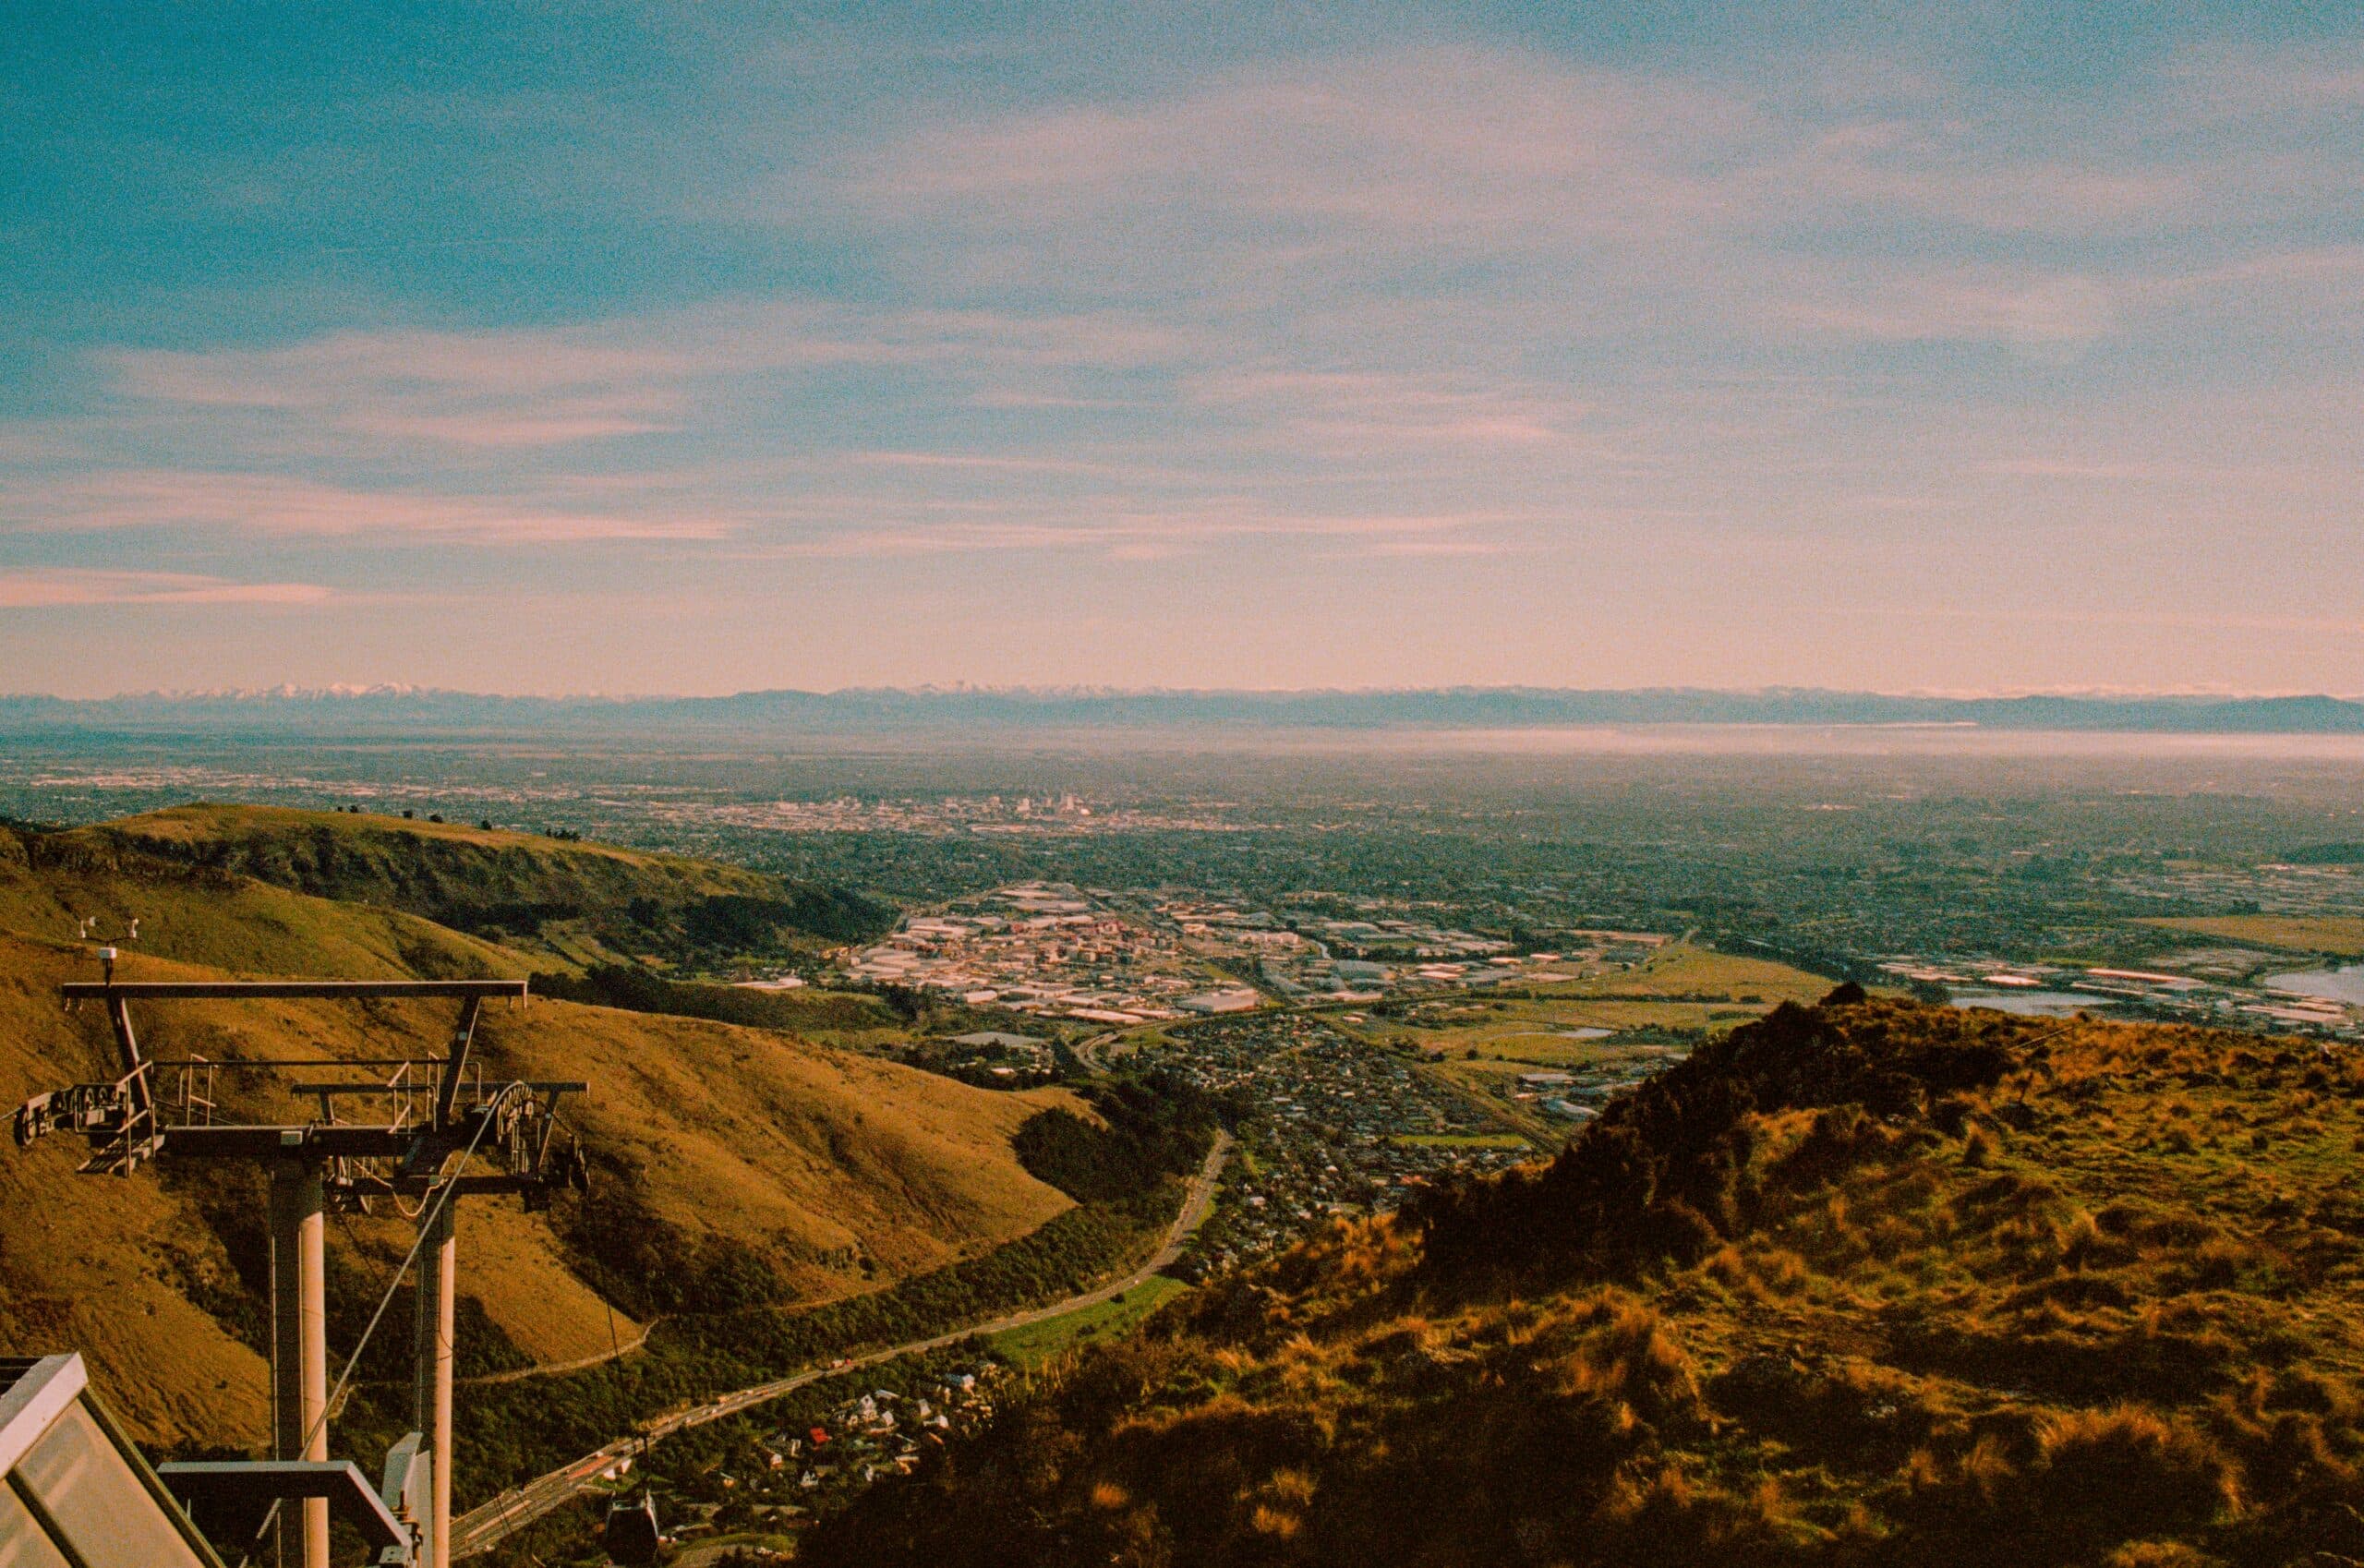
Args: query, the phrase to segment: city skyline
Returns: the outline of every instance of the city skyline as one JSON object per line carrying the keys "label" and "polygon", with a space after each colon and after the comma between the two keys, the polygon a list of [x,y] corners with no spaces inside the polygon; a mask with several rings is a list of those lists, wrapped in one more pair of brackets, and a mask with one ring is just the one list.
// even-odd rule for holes
{"label": "city skyline", "polygon": [[933,684],[1282,689],[1447,685],[2364,693],[2364,590],[2354,497],[2364,492],[2364,25],[2330,16],[2269,26],[2234,7],[1970,6],[1792,23],[1785,7],[1646,6],[1577,19],[1512,6],[1361,6],[1297,18],[1202,6],[1113,20],[1047,6],[960,18],[917,10],[622,7],[364,13],[132,11],[103,34],[70,9],[33,7],[0,80],[16,174],[0,193],[10,264],[0,298],[0,690],[63,693],[402,682],[473,691],[675,693]]}

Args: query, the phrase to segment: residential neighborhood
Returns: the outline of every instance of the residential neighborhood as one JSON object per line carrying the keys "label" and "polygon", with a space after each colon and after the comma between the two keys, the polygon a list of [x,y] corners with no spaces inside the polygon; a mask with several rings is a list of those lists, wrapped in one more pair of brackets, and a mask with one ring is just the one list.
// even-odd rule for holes
{"label": "residential neighborhood", "polygon": [[905,987],[962,1003],[1109,1028],[1249,1011],[1271,1001],[1315,1005],[1376,1000],[1389,995],[1561,983],[1637,964],[1673,939],[1665,934],[1602,930],[1568,932],[1575,943],[1558,951],[1513,953],[1511,942],[1438,923],[1396,901],[1316,893],[1270,910],[1238,899],[1038,882],[1009,886],[911,915],[884,940],[844,955],[845,978],[854,983]]}
{"label": "residential neighborhood", "polygon": [[[746,1540],[787,1537],[885,1476],[911,1472],[925,1453],[991,1419],[1007,1369],[995,1361],[942,1367],[905,1388],[875,1387],[844,1397],[818,1417],[735,1443],[671,1482],[659,1482],[667,1535],[685,1548],[683,1562],[705,1541]],[[612,1478],[624,1495],[637,1484],[629,1460],[616,1466]]]}
{"label": "residential neighborhood", "polygon": [[1238,1147],[1218,1211],[1202,1229],[1182,1268],[1188,1276],[1201,1275],[1271,1253],[1333,1216],[1391,1211],[1421,1186],[1449,1170],[1502,1168],[1537,1152],[1528,1141],[1428,1074],[1405,1054],[1368,1043],[1319,1017],[1271,1013],[1212,1020],[1172,1031],[1147,1058],[1200,1088],[1222,1095],[1239,1111]]}

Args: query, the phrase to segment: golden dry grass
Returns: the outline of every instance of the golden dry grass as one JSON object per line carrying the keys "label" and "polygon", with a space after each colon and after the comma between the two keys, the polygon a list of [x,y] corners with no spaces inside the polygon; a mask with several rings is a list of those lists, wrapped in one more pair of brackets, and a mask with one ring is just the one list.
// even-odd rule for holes
{"label": "golden dry grass", "polygon": [[619,847],[415,818],[198,802],[46,837],[39,846],[44,861],[57,869],[77,862],[103,870],[125,859],[148,867],[176,866],[199,876],[248,878],[296,892],[405,911],[427,919],[487,930],[548,969],[629,959],[654,934],[628,912],[638,907],[662,925],[696,903],[720,896],[772,900],[789,890],[778,879],[751,869]]}
{"label": "golden dry grass", "polygon": [[[1197,1292],[1187,1311],[1059,1376],[944,1473],[879,1493],[807,1543],[820,1566],[1100,1561],[1216,1564],[1526,1562],[1672,1565],[1707,1561],[1921,1568],[2325,1563],[2364,1557],[2364,1210],[2352,1173],[2364,1126],[2364,1062],[2293,1043],[2156,1026],[2025,1024],[1899,1003],[1860,1002],[1785,1016],[1695,1058],[1598,1125],[1550,1171],[1485,1184],[1405,1220],[1341,1223],[1266,1266]],[[1071,1500],[1103,1479],[1120,1489],[1092,1523]],[[1259,1478],[1295,1477],[1284,1501]]]}
{"label": "golden dry grass", "polygon": [[579,857],[606,861],[640,869],[664,867],[703,883],[717,886],[758,880],[754,874],[689,858],[580,840],[559,840],[537,834],[373,813],[352,814],[230,803],[198,802],[136,815],[80,831],[88,837],[151,846],[223,846],[251,850],[274,848],[299,835],[325,832],[359,843],[390,837],[422,839],[552,861]]}
{"label": "golden dry grass", "polygon": [[[601,1165],[638,1169],[639,1216],[693,1236],[710,1231],[764,1252],[788,1285],[812,1299],[876,1286],[1027,1232],[1068,1206],[1068,1199],[1023,1172],[1008,1145],[1018,1123],[1064,1093],[998,1094],[780,1033],[547,1001],[487,1010],[477,1039],[487,1075],[588,1080],[595,1087],[572,1116]],[[77,1177],[81,1140],[61,1136],[0,1157],[0,1347],[12,1353],[80,1347],[135,1431],[153,1441],[246,1441],[261,1435],[268,1382],[260,1360],[199,1303],[238,1285],[223,1245],[192,1209],[190,1192],[146,1171],[127,1181]],[[143,917],[140,944],[124,959],[125,979],[294,975],[327,978],[524,974],[531,966],[521,955],[391,910],[310,898],[248,880],[112,854],[36,870],[0,834],[0,1105],[69,1081],[113,1079],[115,1069],[104,1019],[90,1008],[69,1018],[55,999],[59,981],[95,978],[95,963],[69,936],[74,916]],[[451,1020],[447,1003],[157,1003],[139,1020],[150,1055],[271,1059],[440,1055]],[[525,1216],[512,1200],[480,1200],[464,1210],[461,1284],[514,1344],[536,1359],[568,1360],[609,1348],[607,1309],[543,1216]],[[383,1217],[333,1225],[331,1243],[375,1278],[409,1246],[408,1226]],[[248,1098],[255,1114],[301,1117],[301,1106]]]}

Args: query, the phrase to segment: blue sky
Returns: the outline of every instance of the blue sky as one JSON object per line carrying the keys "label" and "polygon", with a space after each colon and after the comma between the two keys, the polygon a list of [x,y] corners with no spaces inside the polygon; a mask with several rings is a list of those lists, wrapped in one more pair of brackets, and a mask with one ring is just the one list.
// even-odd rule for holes
{"label": "blue sky", "polygon": [[2339,6],[1731,5],[1679,6],[635,7],[13,7],[0,111],[0,689],[70,692],[404,681],[487,690],[646,692],[930,682],[1274,686],[1479,683],[2364,692],[2364,21]]}

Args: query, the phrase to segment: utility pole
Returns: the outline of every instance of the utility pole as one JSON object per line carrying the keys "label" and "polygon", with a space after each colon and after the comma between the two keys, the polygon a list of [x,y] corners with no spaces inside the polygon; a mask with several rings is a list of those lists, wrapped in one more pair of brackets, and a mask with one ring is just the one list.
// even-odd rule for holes
{"label": "utility pole", "polygon": [[[516,1192],[530,1210],[547,1207],[559,1187],[585,1185],[579,1147],[551,1157],[561,1099],[587,1089],[582,1081],[485,1081],[470,1071],[474,1030],[484,999],[526,1000],[525,981],[413,981],[117,982],[109,948],[104,980],[61,986],[66,1006],[91,999],[105,1007],[122,1074],[111,1082],[73,1085],[32,1097],[15,1115],[15,1135],[21,1147],[52,1131],[80,1130],[93,1149],[81,1174],[127,1176],[148,1159],[247,1159],[268,1168],[271,1260],[273,1456],[280,1461],[326,1461],[328,1382],[324,1294],[324,1215],[329,1209],[367,1211],[372,1198],[423,1198],[413,1404],[431,1455],[426,1541],[430,1568],[448,1568],[455,1331],[456,1205],[464,1195]],[[462,1008],[442,1057],[359,1060],[153,1060],[143,1055],[132,1019],[135,1001],[292,999],[377,1000],[404,998],[457,998]],[[283,1092],[317,1100],[319,1116],[300,1123],[235,1123],[218,1119],[217,1081],[296,1069],[372,1073],[376,1077],[284,1083]],[[328,1568],[328,1502],[309,1495],[279,1521],[282,1562]],[[344,1121],[338,1107],[357,1098],[385,1105],[383,1120]]]}
{"label": "utility pole", "polygon": [[[272,1306],[273,1457],[280,1460],[324,1461],[328,1458],[325,1414],[328,1391],[325,1339],[324,1203],[321,1176],[318,1166],[294,1159],[276,1162],[271,1169],[269,1200]],[[277,1526],[282,1557],[313,1568],[326,1568],[329,1541],[328,1503],[322,1497],[305,1500],[292,1516],[284,1511]]]}
{"label": "utility pole", "polygon": [[429,1434],[433,1449],[429,1558],[420,1568],[449,1568],[449,1536],[451,1517],[451,1455],[455,1335],[456,1194],[439,1188],[429,1200],[429,1209],[422,1223],[428,1233],[420,1252],[416,1319],[415,1425],[420,1432]]}

